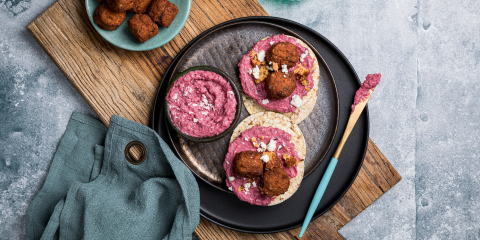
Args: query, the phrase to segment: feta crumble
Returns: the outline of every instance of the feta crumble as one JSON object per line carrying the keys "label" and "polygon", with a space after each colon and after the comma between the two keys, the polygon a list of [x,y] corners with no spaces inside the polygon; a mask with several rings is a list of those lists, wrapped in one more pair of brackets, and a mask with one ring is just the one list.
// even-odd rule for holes
{"label": "feta crumble", "polygon": [[280,150],[282,146],[280,145],[279,144],[277,151],[279,151]]}
{"label": "feta crumble", "polygon": [[265,151],[267,147],[265,143],[261,142],[259,144],[259,148],[257,148],[257,151],[260,152],[264,152]]}
{"label": "feta crumble", "polygon": [[235,177],[231,176],[230,178],[229,176],[229,181],[234,181],[235,179]]}
{"label": "feta crumble", "polygon": [[252,75],[250,74],[252,74],[252,69],[248,69],[248,74]]}
{"label": "feta crumble", "polygon": [[249,140],[246,136],[245,139],[245,141],[248,141]]}
{"label": "feta crumble", "polygon": [[258,52],[257,56],[259,61],[262,62],[265,60],[265,52],[266,51],[262,50]]}
{"label": "feta crumble", "polygon": [[267,146],[267,150],[271,152],[275,151],[276,147],[276,141],[272,139],[271,139]]}
{"label": "feta crumble", "polygon": [[260,159],[264,162],[266,163],[269,162],[269,158],[268,154],[266,154],[260,157]]}
{"label": "feta crumble", "polygon": [[228,187],[229,190],[232,191],[232,187]]}
{"label": "feta crumble", "polygon": [[272,41],[271,40],[270,45],[273,45],[274,43],[274,41]]}
{"label": "feta crumble", "polygon": [[288,70],[287,65],[283,64],[281,65],[282,69],[282,73],[288,74]]}
{"label": "feta crumble", "polygon": [[253,187],[257,187],[255,180],[254,182],[253,180],[252,185]]}
{"label": "feta crumble", "polygon": [[229,97],[234,95],[234,92],[233,91],[229,91],[227,92],[228,96]]}
{"label": "feta crumble", "polygon": [[253,70],[253,75],[255,79],[259,79],[260,77],[260,68],[259,70],[258,66],[257,64]]}
{"label": "feta crumble", "polygon": [[197,123],[195,122],[198,122],[198,119],[194,118],[193,121],[193,122]]}
{"label": "feta crumble", "polygon": [[269,100],[267,99],[263,99],[262,102],[263,105],[265,105],[269,103]]}
{"label": "feta crumble", "polygon": [[291,105],[296,106],[294,107],[299,108],[302,104],[302,100],[298,95],[294,95],[292,98]]}
{"label": "feta crumble", "polygon": [[306,49],[305,52],[300,55],[300,61],[303,62],[304,62],[304,60],[308,54],[308,49]]}

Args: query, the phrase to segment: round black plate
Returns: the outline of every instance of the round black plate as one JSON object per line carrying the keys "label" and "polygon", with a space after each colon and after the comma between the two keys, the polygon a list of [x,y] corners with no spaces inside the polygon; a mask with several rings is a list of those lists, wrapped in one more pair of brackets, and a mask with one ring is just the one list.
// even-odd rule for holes
{"label": "round black plate", "polygon": [[[212,66],[222,70],[231,76],[232,80],[239,90],[241,87],[239,76],[238,64],[256,42],[266,37],[283,34],[290,35],[305,41],[302,37],[291,31],[275,24],[258,21],[249,21],[245,22],[235,22],[210,31],[203,37],[195,41],[181,57],[172,71],[170,83],[186,69],[196,66],[203,65]],[[334,139],[338,123],[338,113],[339,109],[337,92],[334,79],[326,63],[316,49],[310,46],[318,61],[320,73],[316,103],[312,112],[298,125],[304,135],[307,149],[305,161],[304,177],[308,176],[320,163],[327,153]],[[223,168],[223,164],[228,148],[230,139],[232,134],[228,134],[214,142],[200,143],[190,141],[176,131],[171,131],[174,127],[168,127],[169,134],[176,153],[193,173],[212,186],[224,191],[232,193],[226,186],[225,182],[226,174]],[[250,115],[245,108],[241,107],[241,113],[240,120],[243,120]]]}
{"label": "round black plate", "polygon": [[[163,79],[169,79],[173,69],[188,48],[200,38],[212,30],[235,22],[252,21],[261,21],[279,25],[295,32],[313,45],[324,59],[328,65],[335,79],[339,98],[339,115],[338,132],[331,148],[322,162],[308,177],[304,179],[299,189],[290,199],[281,204],[270,207],[253,206],[247,203],[239,201],[235,195],[227,193],[212,187],[200,179],[196,180],[200,190],[200,212],[201,216],[221,226],[234,230],[252,233],[269,233],[283,231],[297,227],[302,224],[307,211],[316,189],[341,138],[350,114],[350,108],[355,92],[360,87],[360,82],[353,68],[346,58],[333,44],[320,34],[305,26],[292,21],[273,17],[249,17],[234,20],[218,25],[203,33],[191,42],[178,54],[164,74]],[[368,110],[366,109],[359,119],[347,142],[325,193],[314,215],[314,219],[330,209],[335,203],[339,201],[354,181],[363,162],[368,142]],[[163,103],[168,81],[162,81],[158,90],[151,122],[151,127],[174,149],[167,132],[167,126],[163,108]]]}

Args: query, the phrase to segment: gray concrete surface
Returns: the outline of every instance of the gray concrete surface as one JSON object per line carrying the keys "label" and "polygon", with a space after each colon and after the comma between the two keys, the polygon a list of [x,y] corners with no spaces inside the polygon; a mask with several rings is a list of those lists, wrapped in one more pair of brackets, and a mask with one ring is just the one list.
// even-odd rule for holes
{"label": "gray concrete surface", "polygon": [[[339,231],[348,239],[480,239],[480,168],[479,155],[480,116],[478,104],[480,86],[477,82],[480,58],[480,17],[480,1],[470,0],[459,2],[440,0],[367,1],[363,0],[330,1],[304,0],[295,2],[266,0],[258,0],[270,15],[291,19],[311,27],[331,40],[348,58],[361,78],[370,73],[381,72],[384,78],[370,101],[371,131],[369,135],[402,176],[402,181]],[[76,111],[96,116],[90,108],[26,30],[25,26],[52,4],[55,0],[0,0],[0,124],[0,239],[23,239],[25,235],[25,213],[29,204],[42,185],[55,150],[72,112]]]}

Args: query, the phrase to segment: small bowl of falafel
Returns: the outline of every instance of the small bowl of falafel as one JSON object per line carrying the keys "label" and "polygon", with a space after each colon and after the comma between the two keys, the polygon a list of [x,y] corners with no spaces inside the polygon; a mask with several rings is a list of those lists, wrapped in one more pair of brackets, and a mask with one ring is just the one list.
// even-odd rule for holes
{"label": "small bowl of falafel", "polygon": [[243,106],[241,95],[233,80],[228,74],[221,70],[210,66],[196,66],[185,70],[172,79],[167,89],[167,93],[165,99],[165,110],[168,122],[177,133],[186,139],[196,142],[210,142],[218,140],[230,134],[238,124]]}
{"label": "small bowl of falafel", "polygon": [[87,14],[92,24],[98,33],[107,41],[116,46],[127,50],[138,51],[145,51],[154,49],[162,46],[169,42],[181,31],[187,20],[190,12],[191,0],[85,0]]}

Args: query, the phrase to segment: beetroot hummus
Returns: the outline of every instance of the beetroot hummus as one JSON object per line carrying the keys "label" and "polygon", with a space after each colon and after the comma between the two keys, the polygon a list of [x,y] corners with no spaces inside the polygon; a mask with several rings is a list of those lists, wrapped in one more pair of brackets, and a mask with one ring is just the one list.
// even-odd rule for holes
{"label": "beetroot hummus", "polygon": [[229,82],[224,78],[216,73],[208,71],[197,70],[189,72],[176,80],[174,84],[168,92],[166,99],[173,124],[182,132],[193,137],[206,137],[218,135],[229,127],[235,118],[237,102],[234,92]]}
{"label": "beetroot hummus", "polygon": [[[306,47],[304,47],[298,43],[296,39],[282,34],[283,35],[274,35],[266,39],[256,43],[253,47],[242,59],[238,65],[239,69],[241,82],[244,93],[252,98],[262,107],[279,112],[295,112],[296,107],[291,104],[293,95],[298,95],[301,99],[308,94],[308,90],[297,79],[296,84],[296,89],[289,97],[282,99],[274,99],[269,97],[265,89],[265,80],[258,84],[255,83],[254,79],[250,73],[254,70],[253,69],[250,63],[250,55],[252,51],[259,52],[264,51],[264,54],[273,45],[279,42],[289,42],[295,45],[299,54],[301,60],[297,64],[297,65],[289,69],[288,72],[293,73],[295,69],[299,68],[298,64],[300,64],[311,72],[307,77],[308,83],[309,81],[308,89],[312,89],[314,85],[313,76],[313,71],[314,61],[311,57]],[[296,74],[294,76],[296,79]]]}
{"label": "beetroot hummus", "polygon": [[[233,163],[236,153],[247,151],[266,151],[273,150],[281,160],[284,153],[295,157],[299,160],[301,160],[294,148],[294,144],[290,142],[291,136],[290,134],[278,128],[254,126],[239,135],[229,146],[225,161],[223,165],[226,172],[226,184],[229,189],[235,193],[240,200],[245,201],[253,205],[267,206],[275,198],[261,194],[259,187],[261,179],[255,178],[250,181],[250,179],[241,177],[235,174],[233,166]],[[283,165],[283,159],[282,162],[282,169],[283,167],[291,179],[297,175],[297,166],[286,168]],[[259,145],[259,147],[254,147],[251,141],[252,136],[256,138]],[[262,149],[262,145],[267,147],[267,149]]]}
{"label": "beetroot hummus", "polygon": [[375,87],[379,84],[381,76],[381,74],[371,74],[367,75],[366,80],[362,83],[360,88],[357,90],[354,98],[354,102],[351,107],[351,113],[353,113],[355,109],[355,106],[361,102],[365,97],[369,96],[370,93],[369,90],[374,90]]}

